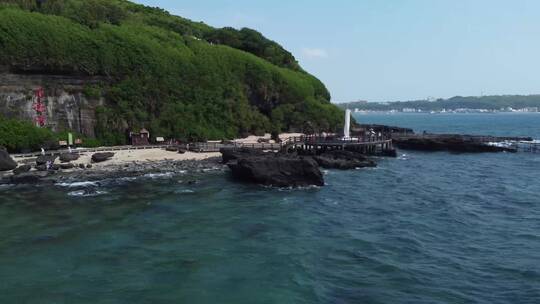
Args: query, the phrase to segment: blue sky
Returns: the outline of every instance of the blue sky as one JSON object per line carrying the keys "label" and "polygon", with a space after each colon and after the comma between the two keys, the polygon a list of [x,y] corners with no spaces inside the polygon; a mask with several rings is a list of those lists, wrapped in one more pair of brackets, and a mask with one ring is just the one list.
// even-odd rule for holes
{"label": "blue sky", "polygon": [[422,99],[429,97],[441,97],[502,94],[540,94],[540,1],[528,0],[335,0],[203,0],[182,1],[162,0],[134,0],[139,3],[161,7],[175,14],[218,27],[228,26],[253,28],[279,43],[292,52],[306,70],[318,77],[327,85],[335,102],[360,100],[379,101]]}

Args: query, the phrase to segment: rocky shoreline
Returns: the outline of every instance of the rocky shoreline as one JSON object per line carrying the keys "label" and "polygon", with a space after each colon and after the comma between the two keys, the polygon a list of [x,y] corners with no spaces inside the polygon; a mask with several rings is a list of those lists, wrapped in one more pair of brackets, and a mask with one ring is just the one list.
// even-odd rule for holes
{"label": "rocky shoreline", "polygon": [[513,142],[520,141],[532,141],[532,138],[524,137],[505,137],[483,136],[472,135],[450,134],[423,134],[413,135],[409,134],[404,136],[393,136],[392,139],[395,146],[401,149],[407,150],[428,151],[446,151],[454,153],[488,153],[505,152],[516,153],[516,149],[509,146],[497,145],[497,143],[503,143],[507,141]]}
{"label": "rocky shoreline", "polygon": [[171,160],[153,161],[149,162],[143,161],[136,161],[129,163],[118,165],[112,164],[99,168],[86,168],[72,167],[68,169],[62,169],[60,165],[44,170],[22,170],[26,172],[5,172],[0,175],[0,184],[46,184],[54,184],[69,183],[87,181],[96,181],[108,179],[139,177],[154,174],[171,174],[194,173],[206,172],[212,170],[224,170],[225,168],[221,163],[221,158],[215,157],[201,160],[183,160],[179,161]]}
{"label": "rocky shoreline", "polygon": [[375,167],[376,163],[373,159],[357,152],[342,150],[327,151],[315,154],[281,153],[266,152],[250,149],[243,148],[241,149],[222,149],[223,163],[227,165],[231,171],[233,177],[240,181],[278,187],[291,187],[324,186],[324,179],[320,168],[329,169],[333,169],[346,170],[369,167]]}

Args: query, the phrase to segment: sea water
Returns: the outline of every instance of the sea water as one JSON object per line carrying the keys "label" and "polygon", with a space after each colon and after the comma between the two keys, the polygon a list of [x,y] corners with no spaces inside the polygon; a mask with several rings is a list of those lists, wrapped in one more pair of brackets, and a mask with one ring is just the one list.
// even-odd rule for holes
{"label": "sea water", "polygon": [[[378,168],[346,171],[325,170],[326,187],[299,189],[277,189],[234,183],[226,172],[154,176],[131,179],[41,187],[0,187],[0,303],[491,303],[540,303],[540,155],[527,153],[469,154],[431,153],[399,151],[399,157],[380,159]],[[414,114],[371,114],[355,116],[361,122],[392,124],[422,131],[531,136],[540,139],[540,114],[466,114],[444,115]]]}

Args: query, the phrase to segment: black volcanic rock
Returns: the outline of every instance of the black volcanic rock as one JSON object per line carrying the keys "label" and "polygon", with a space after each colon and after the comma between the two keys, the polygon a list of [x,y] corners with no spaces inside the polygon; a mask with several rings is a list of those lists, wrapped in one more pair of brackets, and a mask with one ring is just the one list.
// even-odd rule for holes
{"label": "black volcanic rock", "polygon": [[431,134],[428,136],[422,136],[395,138],[393,141],[396,146],[401,149],[427,151],[447,151],[457,153],[473,153],[496,152],[516,152],[516,150],[511,148],[488,145],[483,142],[477,137],[462,135],[435,135]]}
{"label": "black volcanic rock", "polygon": [[243,158],[255,156],[260,156],[269,155],[268,153],[264,153],[263,151],[255,149],[247,148],[238,148],[240,149],[232,148],[221,148],[220,151],[222,155],[222,159],[224,164],[226,164],[229,162],[233,160],[238,160],[239,158]]}
{"label": "black volcanic rock", "polygon": [[44,165],[48,164],[47,163],[47,162],[54,163],[55,161],[58,157],[57,155],[39,155],[41,156],[37,157],[36,162],[37,166]]}
{"label": "black volcanic rock", "polygon": [[14,169],[17,167],[17,163],[14,161],[6,150],[2,148],[0,148],[0,171],[9,171]]}
{"label": "black volcanic rock", "polygon": [[30,165],[22,165],[13,170],[13,173],[16,175],[20,174],[25,173],[31,170],[32,166]]}
{"label": "black volcanic rock", "polygon": [[65,170],[71,169],[75,168],[75,165],[71,163],[62,163],[64,164],[60,164],[60,169]]}
{"label": "black volcanic rock", "polygon": [[68,163],[72,161],[78,160],[79,159],[79,155],[75,153],[63,153],[65,154],[61,154],[59,160],[63,163]]}
{"label": "black volcanic rock", "polygon": [[115,154],[111,152],[108,152],[104,153],[97,153],[93,154],[91,158],[93,162],[97,163],[106,161],[113,157]]}
{"label": "black volcanic rock", "polygon": [[364,155],[360,153],[356,152],[339,150],[333,151],[328,151],[321,154],[313,157],[320,166],[327,169],[338,169],[345,170],[358,168],[371,167],[375,167],[377,166],[375,162]]}
{"label": "black volcanic rock", "polygon": [[310,157],[305,157],[282,154],[266,153],[244,150],[236,153],[233,151],[224,151],[224,162],[226,159],[234,177],[242,181],[277,187],[298,187],[314,185],[319,186],[324,186],[324,181],[323,176],[316,161]]}
{"label": "black volcanic rock", "polygon": [[11,177],[10,182],[13,184],[35,184],[41,182],[43,178],[48,176],[49,175],[45,172],[25,172],[27,173],[22,173]]}

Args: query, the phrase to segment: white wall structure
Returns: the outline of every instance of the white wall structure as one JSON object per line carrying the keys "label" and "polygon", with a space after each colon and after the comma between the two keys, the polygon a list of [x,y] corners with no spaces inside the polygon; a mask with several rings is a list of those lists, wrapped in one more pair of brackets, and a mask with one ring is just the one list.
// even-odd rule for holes
{"label": "white wall structure", "polygon": [[347,109],[345,112],[345,117],[344,134],[344,139],[349,139],[350,137],[350,126],[351,110]]}

